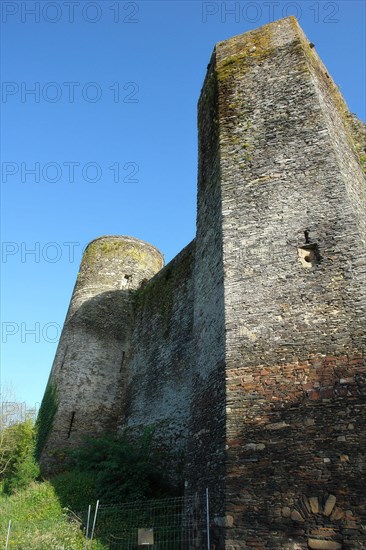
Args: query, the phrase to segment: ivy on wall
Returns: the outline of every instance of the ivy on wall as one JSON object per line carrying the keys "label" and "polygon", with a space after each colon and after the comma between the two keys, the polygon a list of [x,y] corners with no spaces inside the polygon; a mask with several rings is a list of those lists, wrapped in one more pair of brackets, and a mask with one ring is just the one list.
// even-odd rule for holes
{"label": "ivy on wall", "polygon": [[57,410],[57,393],[55,385],[49,382],[45,391],[37,418],[36,425],[36,436],[35,457],[39,460],[41,454],[52,426],[55,414]]}

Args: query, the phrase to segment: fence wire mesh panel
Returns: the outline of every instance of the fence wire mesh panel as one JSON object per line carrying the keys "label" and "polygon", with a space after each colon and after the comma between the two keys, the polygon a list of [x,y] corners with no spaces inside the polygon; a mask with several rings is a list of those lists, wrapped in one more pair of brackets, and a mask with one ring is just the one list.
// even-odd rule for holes
{"label": "fence wire mesh panel", "polygon": [[[138,550],[142,548],[156,550],[202,550],[207,549],[207,520],[206,497],[202,496],[172,498],[128,503],[112,506],[99,505],[94,537],[106,544],[110,550]],[[83,520],[86,521],[86,514],[83,514]]]}

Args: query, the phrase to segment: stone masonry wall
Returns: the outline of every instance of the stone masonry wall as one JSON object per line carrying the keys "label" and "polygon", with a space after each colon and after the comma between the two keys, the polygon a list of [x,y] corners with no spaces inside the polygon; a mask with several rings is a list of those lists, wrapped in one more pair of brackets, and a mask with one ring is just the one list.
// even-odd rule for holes
{"label": "stone masonry wall", "polygon": [[362,241],[366,209],[362,212],[366,190],[357,156],[347,134],[343,101],[293,17],[216,45],[216,73],[218,78],[226,340],[226,516],[218,521],[226,527],[225,548],[235,549],[244,548],[364,548],[366,544],[364,487],[360,480],[365,472],[365,338],[366,274],[365,247]]}
{"label": "stone masonry wall", "polygon": [[213,54],[202,90],[198,106],[198,182],[196,246],[194,280],[194,368],[193,389],[191,397],[190,426],[186,470],[186,479],[188,483],[188,493],[203,492],[207,486],[210,492],[210,503],[212,514],[221,514],[223,509],[223,496],[225,441],[225,348],[222,243],[222,210],[220,180],[219,123],[216,80],[215,75],[215,58]]}
{"label": "stone masonry wall", "polygon": [[133,310],[133,325],[129,355],[126,359],[127,376],[126,383],[126,391],[119,409],[121,430],[126,428],[131,432],[141,433],[145,427],[153,427],[156,446],[168,451],[173,455],[171,475],[177,477],[177,471],[181,470],[184,451],[187,443],[190,398],[192,391],[192,361],[194,361],[193,340],[193,275],[195,244],[193,240],[186,248],[152,279],[135,294]]}

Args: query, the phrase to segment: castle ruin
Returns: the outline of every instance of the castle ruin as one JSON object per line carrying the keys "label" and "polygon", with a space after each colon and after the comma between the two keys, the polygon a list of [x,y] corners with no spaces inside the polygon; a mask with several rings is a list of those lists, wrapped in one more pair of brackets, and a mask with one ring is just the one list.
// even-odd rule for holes
{"label": "castle ruin", "polygon": [[153,425],[157,443],[173,453],[172,476],[180,458],[188,493],[210,488],[213,549],[307,549],[342,550],[366,548],[366,361],[366,185],[361,163],[365,156],[365,126],[348,112],[344,99],[294,17],[289,17],[217,44],[209,64],[198,106],[199,152],[197,224],[196,238],[165,267],[162,255],[154,246],[130,237],[102,237],[89,244],[83,258],[50,377],[58,404],[40,456],[44,471],[55,470],[65,448],[77,446],[83,436],[130,430],[135,433]]}

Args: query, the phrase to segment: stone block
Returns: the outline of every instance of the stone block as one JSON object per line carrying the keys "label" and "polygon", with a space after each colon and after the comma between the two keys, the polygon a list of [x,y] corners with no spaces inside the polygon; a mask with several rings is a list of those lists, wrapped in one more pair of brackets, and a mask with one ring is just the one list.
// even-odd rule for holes
{"label": "stone block", "polygon": [[341,544],[335,541],[331,541],[315,539],[308,539],[308,545],[310,549],[315,550],[341,550],[342,546]]}
{"label": "stone block", "polygon": [[343,510],[340,508],[336,506],[335,506],[330,516],[330,519],[333,521],[337,521],[343,518],[345,514]]}
{"label": "stone block", "polygon": [[324,506],[324,514],[329,517],[335,505],[336,501],[336,497],[333,495],[329,495]]}
{"label": "stone block", "polygon": [[319,502],[318,497],[310,497],[309,500],[309,502],[311,510],[312,513],[315,514],[319,513]]}
{"label": "stone block", "polygon": [[303,523],[305,521],[302,515],[297,510],[293,510],[291,513],[291,519],[294,521]]}

